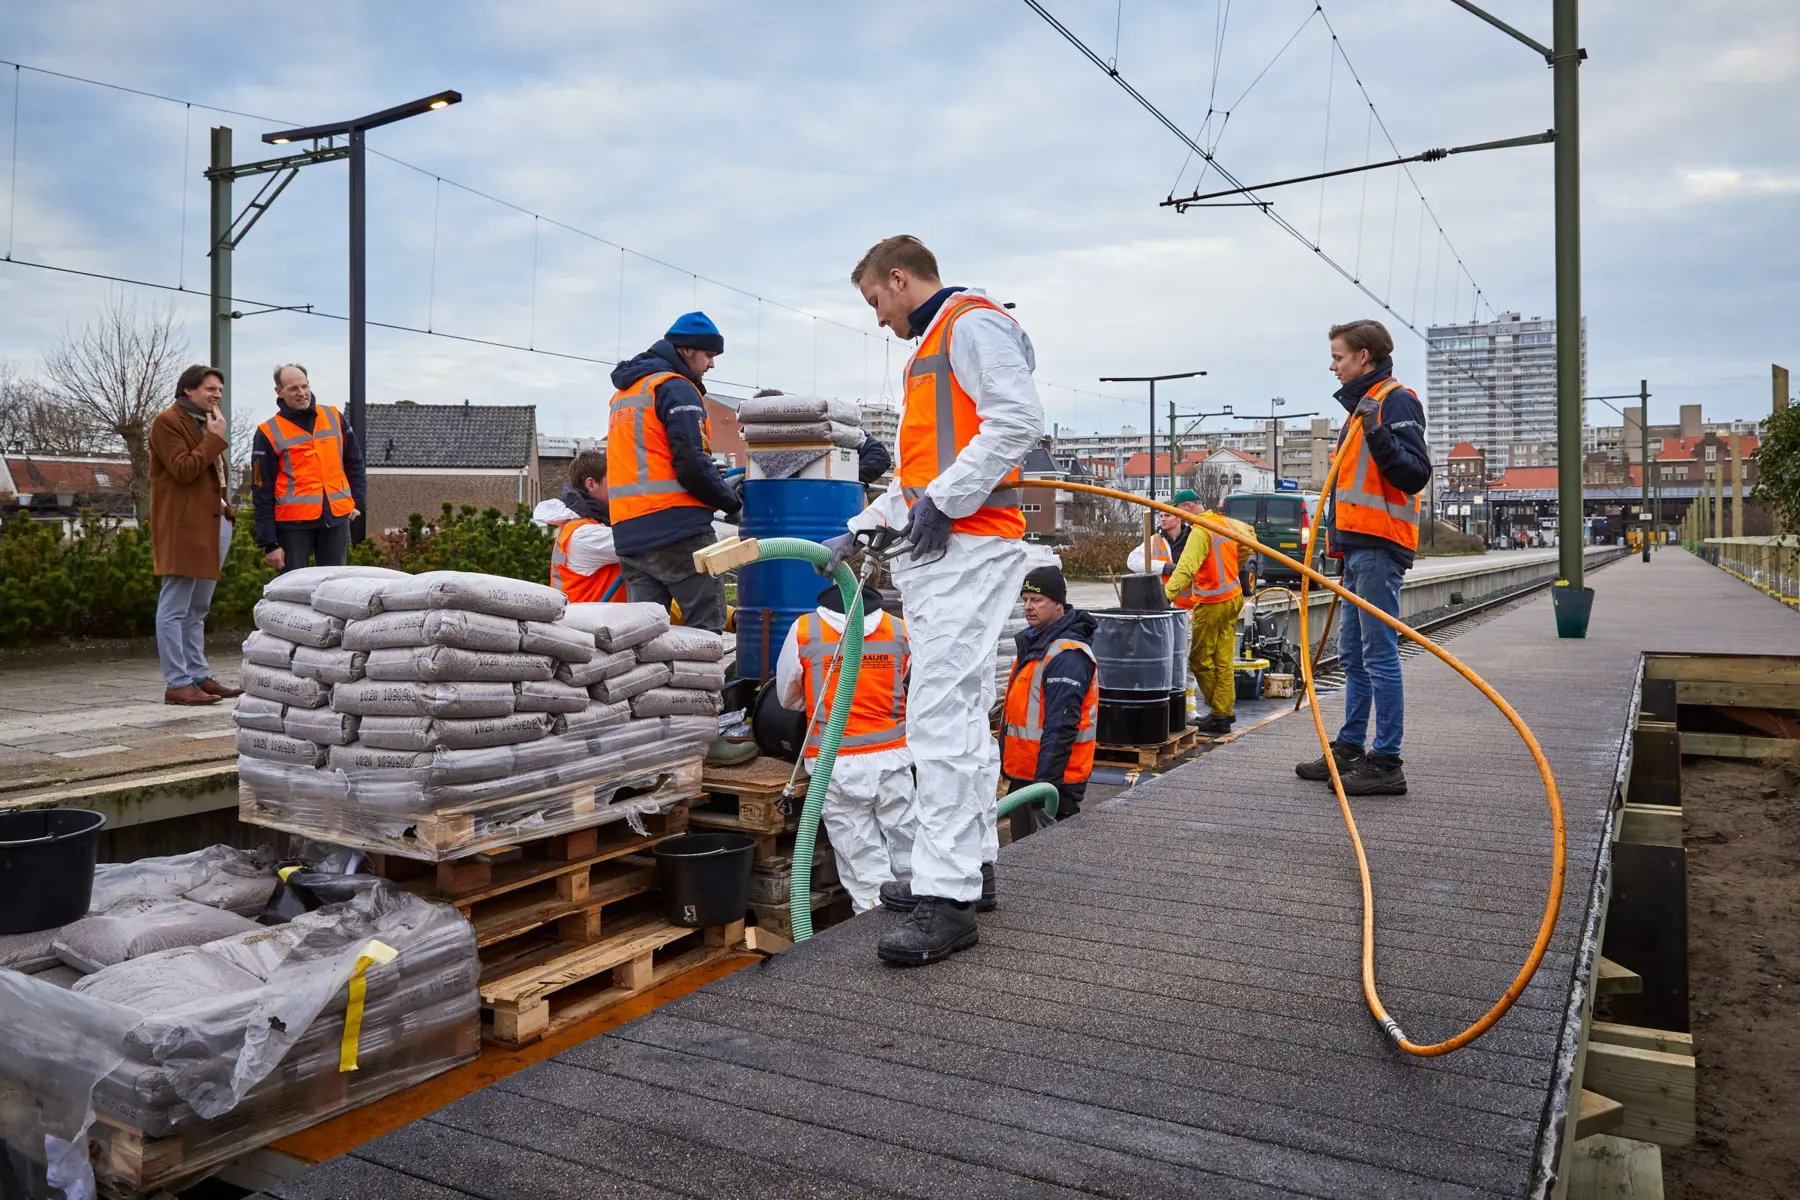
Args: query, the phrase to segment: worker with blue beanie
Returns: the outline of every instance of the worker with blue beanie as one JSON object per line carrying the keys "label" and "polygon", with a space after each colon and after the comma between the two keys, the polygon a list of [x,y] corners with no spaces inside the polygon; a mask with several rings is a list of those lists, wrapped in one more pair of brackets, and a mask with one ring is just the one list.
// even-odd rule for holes
{"label": "worker with blue beanie", "polygon": [[679,605],[683,624],[723,632],[726,617],[722,579],[695,571],[692,554],[717,540],[712,529],[715,511],[729,516],[741,510],[741,497],[713,463],[702,379],[725,349],[722,334],[707,314],[692,311],[677,318],[662,339],[641,354],[618,364],[610,375],[616,390],[609,409],[607,484],[615,545],[630,601]]}

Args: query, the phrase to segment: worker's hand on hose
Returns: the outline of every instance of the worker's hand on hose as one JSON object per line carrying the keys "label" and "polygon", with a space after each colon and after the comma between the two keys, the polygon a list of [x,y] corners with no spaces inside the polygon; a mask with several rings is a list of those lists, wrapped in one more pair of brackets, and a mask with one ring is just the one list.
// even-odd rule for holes
{"label": "worker's hand on hose", "polygon": [[929,496],[920,496],[910,509],[910,520],[908,528],[908,539],[914,547],[909,557],[914,562],[924,556],[943,553],[947,548],[951,532],[952,520],[938,508]]}
{"label": "worker's hand on hose", "polygon": [[1353,416],[1362,421],[1365,436],[1373,432],[1378,423],[1378,417],[1380,406],[1380,402],[1374,398],[1366,395],[1359,402]]}
{"label": "worker's hand on hose", "polygon": [[837,569],[848,557],[856,551],[856,532],[848,531],[844,533],[828,539],[821,543],[830,553],[830,557],[824,566],[815,568],[822,574],[829,578],[834,577]]}
{"label": "worker's hand on hose", "polygon": [[1175,562],[1164,562],[1161,567],[1161,577],[1166,580],[1174,575],[1175,569]]}

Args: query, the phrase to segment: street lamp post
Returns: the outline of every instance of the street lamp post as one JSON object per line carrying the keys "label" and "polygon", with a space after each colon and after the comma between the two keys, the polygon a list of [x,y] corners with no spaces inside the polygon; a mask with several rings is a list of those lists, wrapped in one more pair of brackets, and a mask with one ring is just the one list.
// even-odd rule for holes
{"label": "street lamp post", "polygon": [[[1154,461],[1156,419],[1156,384],[1161,381],[1205,376],[1208,372],[1201,370],[1152,376],[1124,377],[1102,377],[1099,382],[1147,382],[1149,386],[1149,412],[1148,435],[1149,459],[1147,471],[1147,498],[1154,499],[1156,471]],[[1170,471],[1172,484],[1174,464],[1171,458]]]}
{"label": "street lamp post", "polygon": [[[1275,480],[1273,486],[1275,490],[1279,490],[1281,477],[1280,468],[1280,421],[1284,418],[1278,418],[1274,412],[1277,407],[1285,406],[1285,398],[1275,397],[1270,400],[1270,413],[1267,418],[1269,429],[1269,445]],[[1297,419],[1314,417],[1319,415],[1315,410],[1303,413],[1290,414],[1288,419]],[[1243,419],[1264,420],[1259,414],[1236,414]]]}
{"label": "street lamp post", "polygon": [[[1583,400],[1599,400],[1606,403],[1625,420],[1626,414],[1609,401],[1635,398],[1639,400],[1641,477],[1640,524],[1644,515],[1651,511],[1650,489],[1649,426],[1647,404],[1650,394],[1647,389],[1647,380],[1640,380],[1640,393],[1608,396],[1586,396]],[[1642,560],[1646,562],[1650,561],[1649,537],[1645,536]],[[1625,454],[1628,484],[1629,457]]]}

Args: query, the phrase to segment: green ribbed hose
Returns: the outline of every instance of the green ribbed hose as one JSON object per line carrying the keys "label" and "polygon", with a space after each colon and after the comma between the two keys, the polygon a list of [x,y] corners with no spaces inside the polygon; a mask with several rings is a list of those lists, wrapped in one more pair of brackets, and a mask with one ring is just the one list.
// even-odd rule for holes
{"label": "green ribbed hose", "polygon": [[997,817],[1005,817],[1019,807],[1042,800],[1047,813],[1052,817],[1056,815],[1059,799],[1059,794],[1054,784],[1043,782],[1037,782],[1016,790],[1001,798],[998,803]]}

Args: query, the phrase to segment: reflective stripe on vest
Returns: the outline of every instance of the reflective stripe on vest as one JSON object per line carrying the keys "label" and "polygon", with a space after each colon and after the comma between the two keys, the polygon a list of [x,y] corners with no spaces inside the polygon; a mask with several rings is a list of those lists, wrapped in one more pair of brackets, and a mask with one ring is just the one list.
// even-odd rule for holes
{"label": "reflective stripe on vest", "polygon": [[[1005,310],[985,297],[962,295],[950,299],[948,309],[928,333],[907,365],[905,397],[898,443],[899,465],[896,472],[908,507],[924,494],[929,483],[949,468],[982,425],[973,400],[955,379],[950,352],[954,324],[964,313],[980,307],[1005,314]],[[1025,522],[1022,508],[1021,473],[1016,466],[986,498],[975,514],[952,520],[952,531],[1015,538],[1023,537]],[[958,415],[968,436],[958,433]]]}
{"label": "reflective stripe on vest", "polygon": [[[675,372],[657,372],[615,393],[610,403],[608,439],[608,492],[614,524],[675,507],[710,507],[688,493],[675,476],[667,432],[655,410],[655,389],[663,382],[684,377]],[[706,444],[702,452],[710,452],[710,421],[703,413],[702,429]]]}
{"label": "reflective stripe on vest", "polygon": [[[1242,593],[1239,577],[1240,547],[1234,540],[1208,530],[1211,546],[1206,560],[1176,602],[1178,606],[1191,608],[1199,604],[1222,603]],[[1223,522],[1240,532],[1253,533],[1249,527],[1233,519],[1220,517]]]}
{"label": "reflective stripe on vest", "polygon": [[332,516],[346,516],[356,507],[343,465],[343,428],[340,414],[329,405],[317,404],[313,429],[304,429],[279,412],[259,427],[279,459],[274,487],[275,518],[278,522],[315,520],[322,516],[328,504]]}
{"label": "reflective stripe on vest", "polygon": [[[1061,638],[1047,647],[1042,658],[1023,663],[1016,662],[1008,686],[1004,715],[1002,769],[1008,778],[1034,780],[1043,737],[1042,714],[1044,708],[1042,667],[1061,652],[1075,650],[1095,661],[1093,650],[1083,642]],[[1091,774],[1097,730],[1098,676],[1097,665],[1083,698],[1080,719],[1061,783],[1084,783]]]}
{"label": "reflective stripe on vest", "polygon": [[567,548],[576,530],[587,525],[599,525],[598,521],[588,518],[577,518],[564,523],[557,532],[552,548],[550,582],[572,602],[623,602],[626,598],[621,569],[617,563],[605,565],[591,575],[581,575],[568,568]]}
{"label": "reflective stripe on vest", "polygon": [[[864,634],[862,667],[839,748],[839,753],[863,753],[904,746],[904,677],[909,658],[904,624],[885,612],[874,630]],[[808,713],[812,728],[803,751],[809,759],[818,755],[825,726],[829,723],[837,678],[829,669],[841,636],[813,612],[799,619],[797,641]],[[884,655],[890,660],[890,671],[871,670]]]}
{"label": "reflective stripe on vest", "polygon": [[[1417,495],[1409,495],[1387,483],[1375,462],[1363,433],[1363,421],[1354,418],[1346,424],[1345,441],[1339,452],[1340,467],[1330,483],[1334,525],[1341,530],[1381,537],[1411,549],[1417,549],[1420,506]],[[1370,394],[1378,403],[1376,421],[1380,422],[1380,408],[1387,395],[1401,386],[1391,378],[1381,382]]]}

